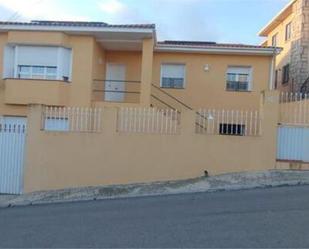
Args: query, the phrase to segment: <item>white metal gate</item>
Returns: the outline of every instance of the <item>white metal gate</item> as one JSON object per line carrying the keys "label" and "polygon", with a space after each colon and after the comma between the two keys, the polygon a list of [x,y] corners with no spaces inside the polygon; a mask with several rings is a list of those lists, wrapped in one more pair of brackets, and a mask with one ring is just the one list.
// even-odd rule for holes
{"label": "white metal gate", "polygon": [[26,118],[12,117],[0,117],[0,193],[14,194],[18,194],[22,193],[23,187],[23,173],[24,155],[24,151],[26,131]]}
{"label": "white metal gate", "polygon": [[278,127],[278,131],[277,160],[295,161],[304,162],[309,162],[309,127],[292,126],[282,125]]}

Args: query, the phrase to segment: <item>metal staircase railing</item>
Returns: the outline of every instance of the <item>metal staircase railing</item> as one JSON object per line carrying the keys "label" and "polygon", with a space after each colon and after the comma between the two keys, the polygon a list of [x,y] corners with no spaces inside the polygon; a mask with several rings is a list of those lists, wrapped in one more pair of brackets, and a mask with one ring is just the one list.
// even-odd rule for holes
{"label": "metal staircase railing", "polygon": [[[172,95],[162,89],[154,84],[152,84],[152,87],[156,89],[162,93],[166,96],[167,96],[178,103],[182,106],[186,108],[186,109],[193,110],[193,108],[184,103]],[[153,97],[157,99],[157,100],[160,99],[156,96],[152,94],[151,93],[151,97]]]}
{"label": "metal staircase railing", "polygon": [[[186,109],[189,110],[194,111],[194,108],[193,108],[169,93],[165,91],[159,87],[154,84],[152,84],[152,87],[162,93],[170,99],[176,102]],[[179,113],[181,112],[176,108],[170,104],[166,103],[166,101],[164,101],[157,96],[152,93],[151,92],[151,97],[163,104],[169,108],[174,109],[172,110],[177,110],[178,114]],[[200,119],[204,119],[207,120],[207,117],[206,117],[197,111],[195,111],[196,115],[199,116]],[[195,122],[196,125],[203,129],[207,130],[208,129],[198,122]]]}

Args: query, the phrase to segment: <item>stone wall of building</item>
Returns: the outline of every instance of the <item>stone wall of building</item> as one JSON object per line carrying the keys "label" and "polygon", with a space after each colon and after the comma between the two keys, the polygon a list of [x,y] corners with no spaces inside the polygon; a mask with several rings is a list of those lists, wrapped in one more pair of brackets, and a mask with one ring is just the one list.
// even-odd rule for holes
{"label": "stone wall of building", "polygon": [[293,11],[295,15],[292,24],[292,40],[291,55],[290,74],[292,82],[291,87],[291,91],[300,91],[300,89],[309,76],[309,0],[297,0],[293,6]]}

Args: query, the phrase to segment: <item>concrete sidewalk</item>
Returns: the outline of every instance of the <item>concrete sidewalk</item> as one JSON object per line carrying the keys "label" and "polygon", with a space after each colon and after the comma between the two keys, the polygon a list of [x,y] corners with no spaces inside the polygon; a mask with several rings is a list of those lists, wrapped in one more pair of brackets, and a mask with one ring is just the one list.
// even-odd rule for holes
{"label": "concrete sidewalk", "polygon": [[20,195],[0,195],[0,207],[7,207],[44,204],[53,203],[58,203],[95,200],[117,198],[123,198],[145,196],[165,195],[187,193],[224,191],[226,191],[284,186],[309,185],[309,171],[274,170],[271,171],[253,172],[227,174],[186,180],[138,184],[106,186],[78,188],[50,191],[43,191]]}

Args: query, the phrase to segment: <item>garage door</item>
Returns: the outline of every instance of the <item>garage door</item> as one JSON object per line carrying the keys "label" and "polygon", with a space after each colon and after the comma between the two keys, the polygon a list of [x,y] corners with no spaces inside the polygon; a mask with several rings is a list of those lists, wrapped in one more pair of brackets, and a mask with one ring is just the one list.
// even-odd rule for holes
{"label": "garage door", "polygon": [[277,159],[281,160],[294,161],[309,162],[309,127],[282,126],[278,127],[278,134],[277,155]]}
{"label": "garage door", "polygon": [[25,141],[26,131],[26,118],[20,117],[0,117],[0,193],[14,194],[18,194],[22,193],[23,187],[23,176],[24,154]]}

